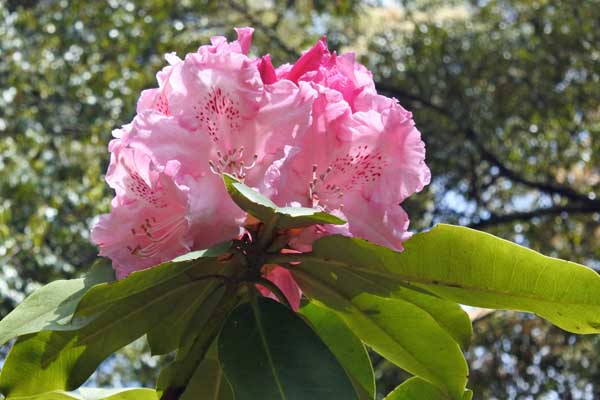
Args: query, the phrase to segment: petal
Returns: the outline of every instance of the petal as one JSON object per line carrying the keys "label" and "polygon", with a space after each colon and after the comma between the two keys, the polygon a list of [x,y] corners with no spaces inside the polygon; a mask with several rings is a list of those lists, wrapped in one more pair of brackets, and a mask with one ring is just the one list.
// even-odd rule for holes
{"label": "petal", "polygon": [[330,54],[326,44],[326,38],[324,35],[312,48],[307,51],[296,61],[291,69],[284,77],[293,82],[297,82],[301,76],[308,72],[317,70],[323,63],[327,61]]}
{"label": "petal", "polygon": [[135,116],[133,127],[127,141],[128,146],[151,156],[154,163],[164,166],[170,160],[178,160],[181,165],[181,171],[182,175],[201,176],[211,173],[208,161],[212,150],[213,144],[207,136],[192,132],[182,127],[175,117],[170,117],[154,112],[148,112]]}
{"label": "petal", "polygon": [[372,201],[366,201],[356,197],[350,200],[344,199],[344,214],[347,218],[349,230],[351,236],[362,238],[382,246],[388,247],[399,251],[403,250],[403,243],[410,235],[407,231],[409,224],[409,219],[407,214],[400,205],[394,205],[382,204]]}
{"label": "petal", "polygon": [[160,210],[145,208],[141,208],[136,204],[118,207],[114,207],[110,214],[102,215],[92,229],[91,239],[100,249],[99,255],[109,257],[112,261],[119,278],[123,278],[132,272],[148,268],[170,260],[190,250],[190,243],[185,238],[188,228],[188,224],[182,209],[170,208]]}
{"label": "petal", "polygon": [[262,80],[264,84],[271,84],[277,81],[278,79],[276,72],[271,62],[270,55],[268,54],[261,58],[259,65],[259,69]]}
{"label": "petal", "polygon": [[227,192],[220,176],[213,174],[197,178],[187,177],[184,182],[189,189],[189,205],[188,216],[190,224],[189,237],[195,249],[203,249],[231,240],[240,236],[246,215],[231,199]]}
{"label": "petal", "polygon": [[[283,293],[294,311],[298,311],[302,294],[301,290],[295,281],[290,271],[284,268],[277,266],[264,276],[268,280],[277,286]],[[267,297],[271,298],[275,300],[279,300],[270,290],[262,286],[257,285],[262,294]]]}
{"label": "petal", "polygon": [[115,181],[118,195],[113,202],[113,208],[110,214],[102,215],[92,230],[92,240],[100,249],[100,255],[110,257],[120,277],[126,276],[133,271],[150,267],[171,259],[189,250],[191,244],[187,236],[190,225],[186,216],[188,196],[188,188],[175,184],[175,177],[179,169],[179,163],[175,161],[168,162],[165,168],[160,168],[153,164],[146,155],[133,149],[123,149],[121,156],[125,156],[125,161],[119,163],[117,170],[112,178],[119,181]]}
{"label": "petal", "polygon": [[188,55],[181,69],[173,72],[172,78],[181,84],[173,85],[174,89],[168,98],[171,114],[179,118],[180,124],[188,130],[206,135],[213,140],[225,141],[229,140],[224,131],[236,131],[254,118],[257,111],[262,93],[262,83],[256,63],[252,63],[245,55],[233,52],[220,52],[222,53],[200,55],[196,54]]}
{"label": "petal", "polygon": [[284,157],[284,147],[298,145],[304,136],[311,122],[311,109],[316,93],[308,84],[303,83],[298,86],[286,80],[282,80],[270,85],[266,85],[259,113],[257,115],[255,123],[254,143],[245,143],[248,148],[253,148],[258,157],[257,166],[249,171],[246,183],[252,186],[260,186],[260,182],[264,181],[266,170],[274,161]]}
{"label": "petal", "polygon": [[234,28],[237,34],[237,41],[240,47],[240,49],[243,54],[247,54],[251,45],[252,40],[252,36],[254,29],[250,27],[242,27],[240,28]]}

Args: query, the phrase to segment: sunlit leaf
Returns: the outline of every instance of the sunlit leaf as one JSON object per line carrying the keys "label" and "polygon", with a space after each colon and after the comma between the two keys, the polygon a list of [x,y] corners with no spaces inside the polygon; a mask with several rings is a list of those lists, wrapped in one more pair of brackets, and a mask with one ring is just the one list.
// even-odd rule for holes
{"label": "sunlit leaf", "polygon": [[[414,377],[409,379],[399,386],[392,392],[386,396],[384,400],[450,400],[450,398],[440,391],[437,387],[418,377]],[[468,390],[464,392],[461,400],[471,400],[472,396],[472,392]]]}
{"label": "sunlit leaf", "polygon": [[269,199],[258,192],[250,188],[229,175],[224,175],[225,184],[230,195],[239,207],[260,220],[266,223],[274,219],[276,227],[282,229],[303,227],[316,224],[343,224],[346,222],[337,217],[316,209],[300,207],[278,207]]}
{"label": "sunlit leaf", "polygon": [[44,330],[68,330],[77,329],[76,325],[69,324],[77,305],[85,293],[94,285],[114,280],[114,274],[112,268],[107,260],[99,260],[84,277],[78,279],[54,281],[42,287],[28,297],[0,322],[0,345],[14,337]]}
{"label": "sunlit leaf", "polygon": [[440,225],[428,232],[415,235],[405,243],[405,249],[401,254],[361,240],[336,236],[326,237],[315,243],[313,256],[315,261],[335,270],[343,268],[384,285],[391,282],[416,284],[443,297],[463,304],[496,309],[511,309],[535,313],[565,330],[577,333],[600,333],[600,278],[596,272],[582,265],[545,256],[523,247],[488,234],[467,228],[447,225]]}

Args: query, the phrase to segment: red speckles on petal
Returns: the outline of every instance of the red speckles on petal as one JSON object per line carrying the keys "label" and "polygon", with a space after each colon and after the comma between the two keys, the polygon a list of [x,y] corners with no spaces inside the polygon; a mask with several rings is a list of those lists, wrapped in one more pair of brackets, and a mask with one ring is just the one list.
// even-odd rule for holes
{"label": "red speckles on petal", "polygon": [[239,102],[233,99],[219,87],[216,87],[207,94],[194,109],[196,112],[196,117],[201,127],[211,138],[216,143],[220,141],[224,135],[232,135],[239,131],[241,124],[241,117],[239,109]]}
{"label": "red speckles on petal", "polygon": [[163,93],[161,93],[156,100],[154,108],[155,108],[155,110],[164,115],[170,115],[169,106],[168,101],[166,97]]}
{"label": "red speckles on petal", "polygon": [[338,207],[336,199],[341,199],[345,193],[355,190],[359,190],[368,184],[375,183],[382,175],[389,162],[377,151],[371,152],[367,145],[362,145],[351,150],[346,154],[336,157],[323,173],[317,174],[319,168],[317,165],[313,166],[313,179],[309,186],[309,193],[313,204],[320,201],[329,202],[334,200]]}
{"label": "red speckles on petal", "polygon": [[161,190],[154,190],[134,171],[130,171],[130,179],[127,185],[131,193],[136,197],[144,201],[150,205],[156,208],[167,208],[167,203],[164,195]]}
{"label": "red speckles on petal", "polygon": [[126,247],[130,254],[134,256],[145,258],[153,257],[159,255],[163,245],[179,235],[186,229],[186,222],[184,218],[178,215],[158,221],[156,217],[145,218],[142,224],[135,228],[130,229],[133,237],[133,241],[138,243],[134,245],[127,245]]}

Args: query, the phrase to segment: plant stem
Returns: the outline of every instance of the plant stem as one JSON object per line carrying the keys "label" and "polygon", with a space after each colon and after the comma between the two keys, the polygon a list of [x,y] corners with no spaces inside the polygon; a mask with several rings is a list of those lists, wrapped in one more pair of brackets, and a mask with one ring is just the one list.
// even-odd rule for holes
{"label": "plant stem", "polygon": [[283,254],[279,254],[270,254],[263,260],[267,264],[274,264],[281,265],[285,267],[284,264],[296,262],[300,262],[308,257],[306,253],[295,253]]}
{"label": "plant stem", "polygon": [[270,246],[273,240],[275,227],[279,218],[278,214],[274,214],[267,222],[263,221],[263,224],[259,232],[258,245],[259,248],[265,250]]}

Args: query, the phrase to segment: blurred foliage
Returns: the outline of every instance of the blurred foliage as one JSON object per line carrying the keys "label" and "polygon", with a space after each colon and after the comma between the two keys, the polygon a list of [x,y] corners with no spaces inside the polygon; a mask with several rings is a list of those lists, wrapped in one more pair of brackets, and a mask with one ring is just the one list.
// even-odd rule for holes
{"label": "blurred foliage", "polygon": [[[380,91],[398,98],[414,114],[428,147],[428,160],[435,178],[427,190],[406,202],[415,229],[423,229],[442,221],[477,227],[549,254],[600,267],[600,61],[600,0],[523,0],[285,1],[113,0],[93,2],[58,0],[0,0],[0,316],[4,314],[39,284],[83,272],[97,253],[89,243],[89,227],[95,215],[108,210],[111,194],[102,178],[109,158],[106,149],[112,130],[132,118],[139,91],[155,85],[154,75],[164,63],[162,55],[173,50],[180,54],[192,51],[214,34],[232,35],[232,26],[250,25],[256,27],[254,50],[257,54],[269,52],[276,63],[289,62],[325,33],[331,47],[340,50],[353,49],[373,71]],[[471,384],[477,399],[600,399],[600,338],[567,334],[539,320],[522,314],[498,312],[476,323],[474,343],[468,354],[471,364]],[[121,385],[152,383],[157,361],[144,354],[144,341],[138,341],[107,362],[91,380],[102,384]],[[380,393],[388,392],[406,377],[401,371],[379,361],[375,355]]]}

